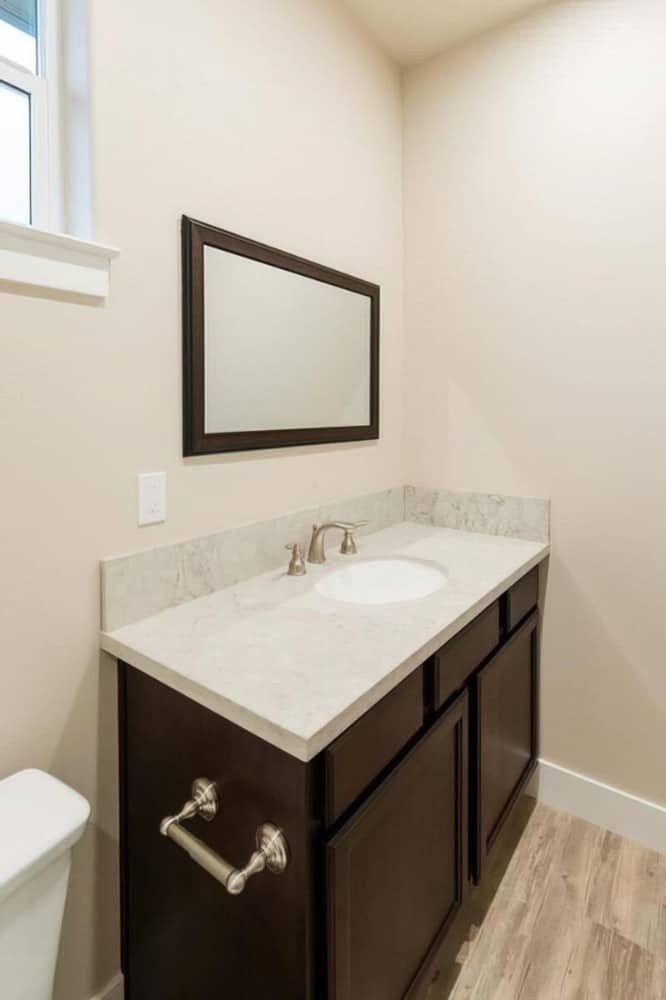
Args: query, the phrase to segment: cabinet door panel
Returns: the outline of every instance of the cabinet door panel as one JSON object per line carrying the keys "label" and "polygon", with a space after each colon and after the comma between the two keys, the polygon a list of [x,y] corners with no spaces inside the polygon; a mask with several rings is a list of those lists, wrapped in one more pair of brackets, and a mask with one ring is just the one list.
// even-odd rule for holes
{"label": "cabinet door panel", "polygon": [[446,921],[454,916],[462,902],[467,880],[467,695],[465,691],[333,839],[327,849],[329,1000],[402,1000],[432,942]]}
{"label": "cabinet door panel", "polygon": [[477,674],[475,705],[476,742],[475,779],[475,877],[478,882],[486,858],[504,822],[535,766],[538,753],[538,660],[537,637],[538,616],[534,613],[490,662]]}

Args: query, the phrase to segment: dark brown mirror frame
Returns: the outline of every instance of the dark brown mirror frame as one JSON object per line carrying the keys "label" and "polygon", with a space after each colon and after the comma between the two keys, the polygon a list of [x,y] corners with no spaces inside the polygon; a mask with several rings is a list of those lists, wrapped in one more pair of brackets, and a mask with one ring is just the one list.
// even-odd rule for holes
{"label": "dark brown mirror frame", "polygon": [[[184,456],[190,456],[249,450],[378,439],[379,435],[379,325],[380,289],[377,285],[226,231],[182,216],[183,318],[183,414]],[[227,251],[370,297],[370,421],[367,425],[205,433],[204,330],[204,248],[206,244]]]}

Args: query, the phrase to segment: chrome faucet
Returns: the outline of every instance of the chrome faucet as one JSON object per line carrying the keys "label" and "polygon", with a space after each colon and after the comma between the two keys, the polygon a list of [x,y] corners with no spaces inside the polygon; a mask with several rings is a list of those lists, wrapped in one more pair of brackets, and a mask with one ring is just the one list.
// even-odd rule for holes
{"label": "chrome faucet", "polygon": [[336,528],[344,532],[344,537],[339,551],[344,554],[357,554],[357,547],[354,532],[358,529],[367,525],[367,520],[353,523],[343,522],[327,522],[320,525],[314,524],[307,558],[310,563],[319,564],[326,562],[325,545],[325,535],[329,529]]}

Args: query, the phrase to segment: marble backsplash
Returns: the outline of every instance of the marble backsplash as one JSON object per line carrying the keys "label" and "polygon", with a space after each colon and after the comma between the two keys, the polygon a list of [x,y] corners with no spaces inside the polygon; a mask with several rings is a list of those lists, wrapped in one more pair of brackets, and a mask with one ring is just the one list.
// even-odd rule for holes
{"label": "marble backsplash", "polygon": [[286,543],[300,542],[306,553],[313,524],[328,520],[369,521],[368,528],[358,530],[358,535],[388,527],[405,519],[404,487],[392,489],[326,504],[190,540],[104,560],[101,564],[101,594],[102,630],[110,631],[132,623],[171,607],[208,594],[288,563],[289,555],[285,548]]}
{"label": "marble backsplash", "polygon": [[500,495],[430,489],[409,486],[405,487],[405,519],[416,522],[478,533],[497,535],[547,543],[550,537],[550,501],[545,499],[513,497]]}
{"label": "marble backsplash", "polygon": [[193,599],[201,597],[282,565],[286,568],[289,556],[285,549],[287,542],[299,541],[307,552],[312,524],[328,520],[369,521],[368,527],[359,531],[360,536],[406,520],[469,531],[544,542],[549,541],[550,505],[547,500],[429,489],[406,486],[338,501],[193,539],[104,560],[101,564],[101,594],[102,630],[112,631]]}

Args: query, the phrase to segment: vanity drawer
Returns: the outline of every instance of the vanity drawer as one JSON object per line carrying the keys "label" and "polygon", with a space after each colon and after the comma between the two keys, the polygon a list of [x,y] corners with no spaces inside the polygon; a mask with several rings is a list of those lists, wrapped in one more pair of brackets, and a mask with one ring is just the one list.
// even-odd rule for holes
{"label": "vanity drawer", "polygon": [[452,694],[463,687],[468,678],[474,671],[495,649],[500,643],[500,616],[499,601],[496,601],[434,655],[434,708],[437,709],[446,702]]}
{"label": "vanity drawer", "polygon": [[327,825],[333,823],[383,770],[422,726],[424,708],[423,685],[423,668],[418,668],[407,678],[347,730],[324,751],[325,787],[325,820]]}
{"label": "vanity drawer", "polygon": [[538,567],[536,567],[527,574],[509,589],[506,596],[506,615],[507,631],[510,632],[523,621],[527,614],[535,608],[538,602]]}

